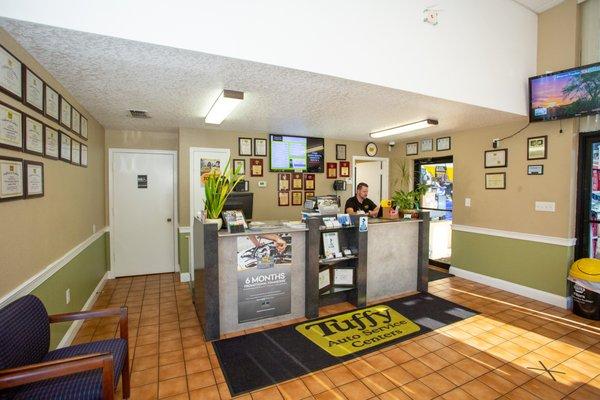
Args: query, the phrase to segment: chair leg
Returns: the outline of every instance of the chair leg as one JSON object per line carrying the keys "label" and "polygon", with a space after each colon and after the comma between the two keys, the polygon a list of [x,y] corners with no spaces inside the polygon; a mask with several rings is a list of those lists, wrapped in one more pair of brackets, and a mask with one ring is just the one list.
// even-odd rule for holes
{"label": "chair leg", "polygon": [[129,353],[129,349],[127,348],[125,356],[125,359],[123,368],[121,376],[122,376],[122,385],[123,399],[128,399],[130,396],[130,373],[129,364],[130,366],[128,351]]}

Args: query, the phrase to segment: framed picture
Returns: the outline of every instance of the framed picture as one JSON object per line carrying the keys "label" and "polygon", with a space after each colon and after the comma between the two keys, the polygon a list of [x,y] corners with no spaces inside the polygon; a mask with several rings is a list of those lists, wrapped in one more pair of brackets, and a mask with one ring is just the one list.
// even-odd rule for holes
{"label": "framed picture", "polygon": [[329,258],[333,257],[340,252],[338,232],[322,232],[323,248],[323,254],[325,258]]}
{"label": "framed picture", "polygon": [[71,137],[63,132],[59,132],[60,147],[59,156],[60,160],[70,163],[71,161],[71,147],[72,141]]}
{"label": "framed picture", "polygon": [[547,157],[548,136],[546,134],[545,136],[531,137],[527,139],[528,146],[527,155],[527,160],[535,160],[546,159]]}
{"label": "framed picture", "polygon": [[355,282],[354,281],[354,268],[333,268],[333,286],[354,286]]}
{"label": "framed picture", "polygon": [[339,164],[339,177],[350,177],[350,162],[348,161],[340,161]]}
{"label": "framed picture", "polygon": [[261,156],[266,157],[267,155],[267,139],[258,138],[254,138],[254,156]]}
{"label": "framed picture", "polygon": [[24,66],[23,81],[23,103],[42,114],[44,113],[44,81],[36,75],[28,68]]}
{"label": "framed picture", "polygon": [[238,155],[241,156],[252,156],[252,138],[244,138],[240,137],[239,139],[238,137]]}
{"label": "framed picture", "polygon": [[416,155],[418,154],[418,142],[412,142],[406,144],[406,154],[407,156]]}
{"label": "framed picture", "polygon": [[59,123],[60,113],[60,107],[59,105],[60,101],[60,97],[56,91],[51,87],[45,83],[44,88],[44,112],[47,117]]}
{"label": "framed picture", "polygon": [[245,159],[233,159],[233,167],[234,171],[238,173],[238,174],[245,175]]}
{"label": "framed picture", "polygon": [[80,130],[81,125],[81,121],[80,114],[75,108],[72,108],[71,121],[71,128],[73,132],[80,136],[81,128]]}
{"label": "framed picture", "polygon": [[508,149],[496,149],[494,150],[489,150],[484,152],[484,168],[498,168],[507,167],[507,161]]}
{"label": "framed picture", "polygon": [[446,151],[451,150],[451,137],[443,137],[441,138],[437,138],[436,141],[436,151]]}
{"label": "framed picture", "polygon": [[44,127],[44,157],[51,159],[55,159],[55,160],[59,158],[59,132],[56,130],[46,125]]}
{"label": "framed picture", "polygon": [[303,192],[301,191],[293,191],[291,192],[292,202],[292,206],[298,206],[303,205]]}
{"label": "framed picture", "polygon": [[71,160],[72,164],[76,165],[80,165],[81,163],[81,143],[75,140],[72,140],[71,150]]}
{"label": "framed picture", "polygon": [[85,140],[88,140],[88,120],[82,114],[80,118],[81,120],[81,134],[80,132],[81,137]]}
{"label": "framed picture", "polygon": [[428,152],[433,150],[433,139],[422,139],[420,142],[420,148],[421,152]]}
{"label": "framed picture", "polygon": [[347,149],[345,144],[336,144],[336,160],[346,160],[347,154]]}
{"label": "framed picture", "polygon": [[0,156],[0,201],[4,201],[20,199],[24,197],[24,183],[23,160],[18,158],[4,157]]}
{"label": "framed picture", "polygon": [[83,167],[87,167],[88,165],[88,149],[87,145],[81,144],[81,164],[79,164]]}
{"label": "framed picture", "polygon": [[499,172],[497,173],[485,173],[485,189],[506,189],[506,172]]}
{"label": "framed picture", "polygon": [[289,191],[284,191],[286,192],[278,192],[278,205],[281,206],[289,206]]}
{"label": "framed picture", "polygon": [[527,174],[530,175],[543,175],[544,171],[544,166],[542,165],[528,165],[527,170]]}
{"label": "framed picture", "polygon": [[42,122],[27,115],[25,117],[25,128],[23,137],[24,145],[23,151],[31,154],[42,155],[44,154],[44,126]]}
{"label": "framed picture", "polygon": [[283,191],[289,191],[290,189],[290,174],[288,173],[279,173],[278,176],[278,189],[280,192]]}
{"label": "framed picture", "polygon": [[0,75],[0,91],[18,100],[22,100],[22,76],[23,64],[4,47],[0,44],[0,71],[3,71]]}
{"label": "framed picture", "polygon": [[304,200],[310,199],[315,197],[315,192],[313,191],[305,191],[304,194]]}
{"label": "framed picture", "polygon": [[329,268],[325,268],[319,272],[319,284],[318,282],[319,291],[322,292],[326,291],[331,288],[331,269]]}
{"label": "framed picture", "polygon": [[315,188],[315,174],[311,174],[304,174],[304,189],[307,190],[314,190]]}
{"label": "framed picture", "polygon": [[11,107],[5,104],[0,102],[0,147],[2,147],[14,150],[22,150],[23,146],[23,117],[22,113]]}
{"label": "framed picture", "polygon": [[250,165],[251,169],[250,174],[251,177],[262,177],[263,175],[263,159],[259,159],[251,158],[250,161]]}
{"label": "framed picture", "polygon": [[72,108],[70,104],[61,96],[60,99],[60,124],[65,127],[70,129],[71,127],[71,116]]}
{"label": "framed picture", "polygon": [[292,173],[292,189],[295,190],[302,190],[303,188],[303,174],[301,173]]}
{"label": "framed picture", "polygon": [[24,194],[26,198],[44,197],[44,164],[40,162],[28,161],[24,161],[25,177],[25,192]]}
{"label": "framed picture", "polygon": [[330,179],[336,179],[337,177],[337,163],[335,162],[328,162],[327,164],[326,162],[327,178]]}

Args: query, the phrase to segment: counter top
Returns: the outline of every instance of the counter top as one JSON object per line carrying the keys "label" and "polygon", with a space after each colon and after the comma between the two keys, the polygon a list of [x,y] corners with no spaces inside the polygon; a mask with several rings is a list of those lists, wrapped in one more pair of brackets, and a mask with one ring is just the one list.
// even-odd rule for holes
{"label": "counter top", "polygon": [[218,237],[230,237],[239,236],[256,235],[272,233],[279,233],[302,232],[309,230],[305,225],[292,226],[288,226],[284,225],[282,221],[262,221],[257,223],[250,223],[248,228],[244,232],[234,233],[230,233],[225,229],[221,229],[218,233]]}
{"label": "counter top", "polygon": [[421,222],[424,220],[420,219],[405,219],[401,218],[397,219],[389,219],[373,218],[369,218],[368,223],[371,224],[377,224],[398,223],[404,223],[417,222]]}

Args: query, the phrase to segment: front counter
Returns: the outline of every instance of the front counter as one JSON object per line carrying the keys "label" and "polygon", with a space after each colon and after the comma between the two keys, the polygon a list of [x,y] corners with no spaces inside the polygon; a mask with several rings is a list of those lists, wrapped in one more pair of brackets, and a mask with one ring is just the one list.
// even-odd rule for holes
{"label": "front counter", "polygon": [[[404,220],[386,220],[370,219],[366,232],[359,230],[358,216],[352,216],[352,226],[339,228],[325,228],[321,217],[309,218],[306,224],[286,226],[280,223],[263,223],[243,233],[229,233],[225,230],[217,231],[217,224],[205,224],[196,219],[193,229],[194,267],[192,287],[195,306],[207,340],[213,340],[227,334],[303,318],[318,318],[320,306],[346,301],[363,308],[367,303],[413,291],[427,291],[428,238],[429,220],[428,213],[422,213],[420,219]],[[324,259],[324,235],[328,238],[334,233],[340,249],[350,251],[342,257]]]}

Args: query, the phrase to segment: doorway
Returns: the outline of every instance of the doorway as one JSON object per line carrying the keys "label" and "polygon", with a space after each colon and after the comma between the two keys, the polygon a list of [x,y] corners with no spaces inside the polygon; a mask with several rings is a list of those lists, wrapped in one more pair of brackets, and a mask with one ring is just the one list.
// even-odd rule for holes
{"label": "doorway", "polygon": [[366,182],[369,186],[369,197],[375,204],[379,205],[382,199],[388,199],[389,175],[389,160],[385,158],[354,156],[353,159],[353,163],[354,169],[352,194],[356,190],[356,186],[361,182]]}
{"label": "doorway", "polygon": [[109,221],[111,229],[110,240],[111,272],[114,277],[174,272],[177,263],[176,256],[177,237],[176,232],[177,210],[177,155],[175,151],[115,149],[109,149]]}
{"label": "doorway", "polygon": [[451,261],[451,247],[452,231],[451,227],[453,214],[453,181],[454,175],[453,156],[414,160],[414,186],[420,183],[428,186],[427,190],[421,199],[420,204],[421,209],[430,211],[431,218],[429,236],[429,264],[448,269]]}
{"label": "doorway", "polygon": [[581,258],[600,258],[600,245],[599,241],[600,225],[600,131],[580,133],[579,156],[578,181],[577,217],[576,228],[577,243],[576,250],[576,259]]}

